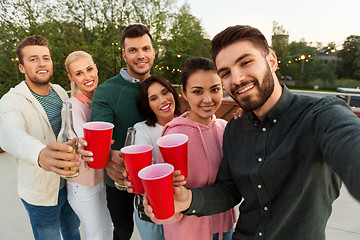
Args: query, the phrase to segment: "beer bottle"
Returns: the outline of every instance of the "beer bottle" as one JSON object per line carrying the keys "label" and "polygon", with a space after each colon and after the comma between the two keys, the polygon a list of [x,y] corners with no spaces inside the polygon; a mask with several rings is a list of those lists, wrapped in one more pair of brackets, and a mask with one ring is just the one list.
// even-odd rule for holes
{"label": "beer bottle", "polygon": [[[133,145],[135,144],[135,140],[136,130],[134,127],[129,127],[127,131],[126,139],[125,140],[124,147],[126,146]],[[114,182],[116,188],[123,191],[126,191],[126,186],[122,184],[120,184],[116,182]]]}
{"label": "beer bottle", "polygon": [[[77,143],[73,144],[68,143],[72,140],[72,139],[77,138],[73,125],[72,110],[72,103],[68,102],[63,102],[61,113],[61,117],[62,121],[61,125],[61,129],[58,135],[57,140],[58,142],[62,142],[67,143],[73,147],[73,153],[76,153],[78,148]],[[61,177],[67,179],[76,177],[79,173],[79,167],[75,166],[77,167],[65,168],[62,169],[66,170],[73,170],[77,172],[73,175],[69,176],[65,176],[61,175]]]}

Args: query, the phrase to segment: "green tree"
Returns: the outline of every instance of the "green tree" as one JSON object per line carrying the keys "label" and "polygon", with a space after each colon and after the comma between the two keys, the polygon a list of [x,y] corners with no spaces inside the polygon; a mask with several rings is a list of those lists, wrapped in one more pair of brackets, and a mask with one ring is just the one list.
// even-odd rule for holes
{"label": "green tree", "polygon": [[[17,44],[27,36],[34,34],[40,34],[48,39],[52,47],[52,56],[54,64],[54,74],[51,83],[56,83],[69,90],[69,84],[63,64],[67,55],[71,52],[77,50],[83,50],[88,52],[93,56],[99,70],[100,83],[118,73],[121,67],[125,64],[121,56],[120,38],[123,30],[129,23],[141,23],[147,26],[151,31],[156,49],[161,45],[166,51],[157,51],[156,64],[161,65],[175,67],[180,70],[186,58],[192,55],[210,57],[210,40],[205,39],[199,20],[190,14],[189,6],[184,6],[179,10],[176,6],[176,0],[72,0],[60,0],[56,1],[42,0],[27,1],[23,0],[0,0],[0,42],[2,46],[0,50],[0,59],[3,63],[0,67],[0,96],[25,78],[18,70],[18,63],[15,57],[15,49]],[[165,72],[155,69],[153,74],[165,74]],[[179,52],[182,57],[177,59],[175,52]],[[173,74],[169,73],[167,77],[172,80]]]}
{"label": "green tree", "polygon": [[180,77],[180,72],[186,60],[191,57],[199,56],[211,58],[211,41],[205,38],[204,32],[200,22],[197,18],[190,14],[190,7],[188,4],[184,4],[180,9],[178,14],[175,14],[170,31],[170,38],[162,41],[159,45],[165,49],[164,54],[159,54],[157,62],[158,67],[156,69],[155,73],[162,75],[174,83],[179,83]]}
{"label": "green tree", "polygon": [[289,43],[288,44],[289,38],[288,31],[282,26],[284,25],[280,25],[275,21],[273,21],[272,40],[272,48],[275,52],[276,54],[279,58],[284,57],[289,55],[288,47]]}
{"label": "green tree", "polygon": [[343,44],[343,49],[338,52],[338,57],[339,57],[341,61],[340,63],[339,76],[343,78],[360,78],[360,36],[354,35],[352,35],[348,37],[347,38]]}

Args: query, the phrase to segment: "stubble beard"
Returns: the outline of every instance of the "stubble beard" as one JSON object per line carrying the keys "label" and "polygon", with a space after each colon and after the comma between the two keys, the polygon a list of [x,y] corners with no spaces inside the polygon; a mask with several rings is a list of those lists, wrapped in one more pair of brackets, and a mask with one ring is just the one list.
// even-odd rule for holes
{"label": "stubble beard", "polygon": [[141,72],[140,72],[136,70],[131,66],[133,65],[128,64],[128,69],[129,67],[131,71],[137,75],[142,76],[144,76],[150,73],[151,69],[151,66],[147,71]]}
{"label": "stubble beard", "polygon": [[[263,79],[261,87],[258,80],[259,79],[253,79],[249,81],[243,83],[239,85],[234,86],[231,90],[231,96],[238,105],[246,112],[251,112],[263,106],[270,97],[273,92],[274,88],[274,80],[270,69],[268,65],[267,64],[267,69],[265,73]],[[255,95],[255,97],[250,95],[245,97],[240,100],[235,97],[236,95],[237,90],[248,83],[251,82],[255,85],[254,88],[258,88],[259,90],[257,97]]]}
{"label": "stubble beard", "polygon": [[36,77],[30,78],[28,75],[28,78],[31,82],[35,84],[35,85],[42,86],[48,85],[52,77],[52,73],[48,78],[44,80],[40,79],[39,78],[35,76]]}

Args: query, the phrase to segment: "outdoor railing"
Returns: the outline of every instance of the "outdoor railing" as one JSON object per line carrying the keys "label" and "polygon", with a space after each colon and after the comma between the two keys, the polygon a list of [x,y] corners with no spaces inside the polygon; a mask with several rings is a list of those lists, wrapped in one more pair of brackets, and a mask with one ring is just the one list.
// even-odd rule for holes
{"label": "outdoor railing", "polygon": [[[216,113],[215,113],[218,118],[220,118],[224,119],[228,121],[233,117],[233,113],[235,113],[238,108],[238,106],[232,98],[227,95],[225,96],[224,96],[222,104]],[[291,92],[296,93],[304,94],[319,95],[330,95],[343,96],[347,96],[348,98],[347,102],[350,106],[351,97],[359,97],[360,99],[360,94],[343,93],[339,92],[325,92],[317,91],[295,90],[290,90]],[[182,110],[185,111],[189,109],[189,106],[187,102],[182,98],[181,97]],[[358,107],[351,107],[354,113],[360,118],[360,108]]]}

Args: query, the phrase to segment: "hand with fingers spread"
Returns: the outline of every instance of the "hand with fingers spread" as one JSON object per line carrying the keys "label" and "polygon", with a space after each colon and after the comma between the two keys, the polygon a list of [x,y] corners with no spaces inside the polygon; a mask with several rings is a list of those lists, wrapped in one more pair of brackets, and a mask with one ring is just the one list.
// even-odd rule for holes
{"label": "hand with fingers spread", "polygon": [[[44,148],[40,152],[38,159],[38,163],[40,167],[46,171],[50,171],[63,176],[70,176],[75,174],[75,170],[62,170],[65,169],[69,169],[73,167],[79,167],[80,163],[79,159],[80,155],[76,153],[73,153],[73,147],[65,143],[59,142],[51,142]],[[73,144],[75,144],[77,138],[70,141]]]}

